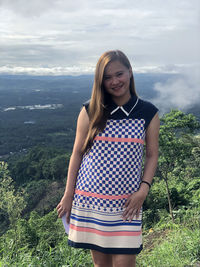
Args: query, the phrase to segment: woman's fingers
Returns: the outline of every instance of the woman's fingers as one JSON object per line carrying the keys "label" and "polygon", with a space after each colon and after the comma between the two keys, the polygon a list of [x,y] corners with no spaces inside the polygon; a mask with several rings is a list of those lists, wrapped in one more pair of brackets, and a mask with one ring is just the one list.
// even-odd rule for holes
{"label": "woman's fingers", "polygon": [[134,216],[135,216],[135,212],[131,212],[133,213],[129,216],[128,220],[129,220],[130,223],[132,221]]}
{"label": "woman's fingers", "polygon": [[126,217],[126,221],[127,219],[130,223],[130,219],[134,216],[134,210],[130,210]]}
{"label": "woman's fingers", "polygon": [[139,218],[140,210],[141,209],[140,205],[136,204],[138,205],[134,204],[133,200],[132,202],[131,200],[128,205],[129,206],[126,206],[122,216],[123,220],[125,221],[127,220],[132,221],[132,220],[135,215],[137,219]]}
{"label": "woman's fingers", "polygon": [[66,222],[69,223],[70,219],[70,211],[67,211],[68,208],[63,206],[62,203],[59,203],[56,208],[57,210],[58,217],[61,218],[66,214]]}
{"label": "woman's fingers", "polygon": [[125,210],[124,211],[122,217],[124,221],[128,220],[130,221],[132,220],[135,215],[137,220],[139,217],[141,208],[144,201],[144,199],[142,195],[137,192],[135,192],[127,199],[124,205]]}
{"label": "woman's fingers", "polygon": [[138,219],[140,214],[140,209],[138,209],[136,213],[136,219]]}
{"label": "woman's fingers", "polygon": [[130,210],[131,206],[131,200],[132,199],[128,198],[125,203],[124,205],[125,209],[125,211],[123,213],[122,217],[125,218],[126,218]]}
{"label": "woman's fingers", "polygon": [[127,212],[126,210],[126,213],[123,214],[123,220],[126,221],[127,220],[132,221],[133,217],[136,215],[137,211],[137,209],[132,208],[134,209],[130,208]]}
{"label": "woman's fingers", "polygon": [[70,221],[70,212],[66,212],[66,221],[68,225]]}
{"label": "woman's fingers", "polygon": [[58,216],[60,219],[64,214],[64,210],[63,212],[62,207],[57,210]]}
{"label": "woman's fingers", "polygon": [[58,217],[61,218],[65,213],[65,211],[61,203],[59,203],[56,208],[57,210]]}
{"label": "woman's fingers", "polygon": [[126,219],[133,213],[134,209],[135,208],[130,206],[132,205],[130,203],[125,209],[122,216],[124,220],[128,220]]}
{"label": "woman's fingers", "polygon": [[128,198],[125,203],[124,206],[127,207],[128,206],[130,202],[130,198]]}
{"label": "woman's fingers", "polygon": [[72,204],[73,199],[71,197],[69,198],[64,198],[64,196],[58,204],[56,208],[57,210],[58,217],[61,218],[66,214],[66,222],[69,223],[70,219],[71,210]]}
{"label": "woman's fingers", "polygon": [[57,210],[60,208],[61,204],[59,203],[56,207]]}

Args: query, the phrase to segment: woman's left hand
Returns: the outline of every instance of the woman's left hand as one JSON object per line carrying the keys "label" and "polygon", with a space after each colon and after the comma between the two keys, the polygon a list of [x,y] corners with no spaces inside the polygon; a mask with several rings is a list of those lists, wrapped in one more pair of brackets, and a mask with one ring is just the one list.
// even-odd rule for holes
{"label": "woman's left hand", "polygon": [[130,223],[135,215],[137,219],[139,217],[140,211],[144,201],[145,200],[148,193],[148,191],[145,192],[144,190],[138,190],[138,191],[133,193],[127,200],[124,206],[125,208],[124,212],[123,213],[122,217],[124,221],[128,220]]}

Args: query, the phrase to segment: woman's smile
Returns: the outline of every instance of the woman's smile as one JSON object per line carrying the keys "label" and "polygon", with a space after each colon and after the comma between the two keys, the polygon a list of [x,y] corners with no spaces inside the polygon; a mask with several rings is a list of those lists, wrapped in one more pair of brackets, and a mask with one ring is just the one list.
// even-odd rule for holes
{"label": "woman's smile", "polygon": [[115,62],[110,62],[106,67],[105,69],[103,82],[104,88],[111,96],[114,101],[119,105],[122,105],[128,101],[131,95],[130,92],[130,79],[132,74],[131,70],[130,70],[118,61],[113,61]]}
{"label": "woman's smile", "polygon": [[117,91],[121,89],[123,85],[119,85],[112,88],[114,91]]}

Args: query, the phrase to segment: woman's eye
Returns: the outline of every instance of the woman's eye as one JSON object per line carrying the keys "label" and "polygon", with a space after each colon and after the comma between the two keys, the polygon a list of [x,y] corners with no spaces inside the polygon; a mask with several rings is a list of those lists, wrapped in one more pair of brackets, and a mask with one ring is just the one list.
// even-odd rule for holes
{"label": "woman's eye", "polygon": [[109,76],[105,76],[104,79],[105,80],[109,80],[111,78]]}
{"label": "woman's eye", "polygon": [[119,77],[124,73],[121,72],[116,75]]}

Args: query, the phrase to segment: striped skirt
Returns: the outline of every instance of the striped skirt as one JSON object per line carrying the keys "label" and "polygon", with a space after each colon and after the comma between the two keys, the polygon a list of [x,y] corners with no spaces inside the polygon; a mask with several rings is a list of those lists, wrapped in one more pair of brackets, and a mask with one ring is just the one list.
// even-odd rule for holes
{"label": "striped skirt", "polygon": [[[102,200],[101,197],[98,198],[94,196],[85,196],[81,195],[81,192],[76,192],[72,207],[70,221],[70,227],[68,239],[68,244],[73,247],[80,248],[90,249],[99,251],[103,253],[110,254],[138,254],[142,249],[142,233],[141,229],[142,223],[142,210],[141,210],[139,218],[134,217],[131,222],[123,221],[122,217],[123,209],[116,211],[115,205],[115,201],[113,199],[109,201],[108,205],[113,205],[114,207],[112,212],[103,211],[101,207]],[[123,198],[124,199],[117,200],[117,203],[121,202],[121,208],[127,199]]]}

